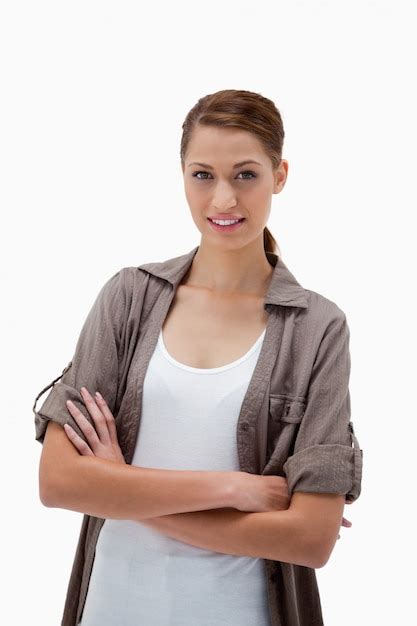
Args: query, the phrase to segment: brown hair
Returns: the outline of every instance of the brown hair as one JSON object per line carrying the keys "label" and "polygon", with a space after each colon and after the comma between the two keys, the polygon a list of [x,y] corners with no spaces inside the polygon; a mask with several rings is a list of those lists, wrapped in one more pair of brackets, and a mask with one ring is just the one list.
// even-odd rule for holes
{"label": "brown hair", "polygon": [[[267,98],[257,93],[245,90],[227,89],[201,97],[187,115],[182,126],[183,130],[180,149],[180,157],[183,164],[192,132],[196,124],[200,124],[208,126],[233,127],[248,131],[255,135],[263,145],[272,162],[273,169],[277,168],[281,162],[284,137],[283,123],[280,113],[273,102]],[[277,242],[267,227],[264,227],[264,250],[280,255],[280,250]]]}

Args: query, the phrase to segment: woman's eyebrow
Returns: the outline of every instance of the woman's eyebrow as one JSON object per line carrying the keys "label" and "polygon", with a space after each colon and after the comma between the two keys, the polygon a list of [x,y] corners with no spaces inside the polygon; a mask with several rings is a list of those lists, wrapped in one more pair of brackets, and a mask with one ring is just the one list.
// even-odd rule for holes
{"label": "woman's eyebrow", "polygon": [[[253,164],[262,165],[262,164],[254,160],[245,160],[235,164],[233,167],[233,169],[240,167],[247,164]],[[214,169],[213,167],[207,164],[199,162],[193,162],[188,165],[188,167],[189,167],[193,165],[197,165],[209,169]]]}

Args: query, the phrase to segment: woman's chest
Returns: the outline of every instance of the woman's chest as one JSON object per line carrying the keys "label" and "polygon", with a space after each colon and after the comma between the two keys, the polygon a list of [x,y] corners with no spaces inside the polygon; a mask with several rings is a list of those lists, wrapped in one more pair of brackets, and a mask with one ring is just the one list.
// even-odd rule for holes
{"label": "woman's chest", "polygon": [[263,299],[256,297],[215,297],[181,285],[177,291],[162,325],[163,342],[169,354],[180,363],[196,368],[217,368],[237,360],[251,348],[266,328],[268,315],[263,306]]}
{"label": "woman's chest", "polygon": [[[222,307],[216,301],[199,297],[188,302],[181,295],[181,285],[174,291],[159,281],[154,281],[141,297],[126,327],[120,347],[120,381],[119,388],[120,402],[117,423],[121,444],[127,462],[131,462],[141,421],[145,379],[149,365],[156,350],[161,331],[167,349],[173,358],[183,364],[202,369],[222,367],[244,355],[265,331],[241,404],[236,426],[236,436],[240,470],[261,473],[268,463],[268,471],[281,472],[301,420],[300,401],[305,400],[308,365],[300,356],[305,350],[305,338],[295,331],[302,328],[296,307],[264,306],[264,300],[231,300]],[[311,340],[307,347],[312,348]]]}

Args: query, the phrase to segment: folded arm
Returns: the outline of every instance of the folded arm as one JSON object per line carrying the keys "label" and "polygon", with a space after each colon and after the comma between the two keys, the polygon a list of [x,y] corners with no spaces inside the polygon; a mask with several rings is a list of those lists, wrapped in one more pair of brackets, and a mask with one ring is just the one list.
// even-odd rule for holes
{"label": "folded arm", "polygon": [[189,544],[220,553],[278,560],[311,567],[321,567],[328,559],[335,543],[342,519],[344,495],[294,492],[289,509],[282,511],[260,512],[242,512],[234,509],[236,498],[234,472],[164,470],[141,467],[118,463],[93,456],[81,456],[68,439],[61,425],[50,421],[46,430],[39,470],[40,499],[45,506],[64,508],[103,518],[132,520],[148,524],[166,535]]}
{"label": "folded arm", "polygon": [[45,506],[63,508],[102,518],[138,520],[163,515],[232,506],[232,494],[233,472],[223,472],[153,469],[119,463],[93,456],[81,456],[69,440],[60,424],[50,421],[46,429],[39,469],[39,490],[40,500]]}
{"label": "folded arm", "polygon": [[281,561],[314,568],[321,568],[327,563],[336,542],[341,523],[345,499],[344,495],[332,494],[295,492],[292,497],[290,506],[287,510],[279,511],[248,513],[226,509],[192,512],[159,517],[140,521],[173,538],[198,547],[220,553]]}

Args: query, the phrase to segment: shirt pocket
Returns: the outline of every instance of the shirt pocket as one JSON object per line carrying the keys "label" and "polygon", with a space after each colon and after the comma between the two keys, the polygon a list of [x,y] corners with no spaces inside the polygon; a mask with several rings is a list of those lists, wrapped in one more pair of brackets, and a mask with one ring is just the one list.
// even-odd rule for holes
{"label": "shirt pocket", "polygon": [[282,394],[269,394],[269,401],[268,431],[267,446],[267,460],[274,458],[274,464],[282,465],[293,452],[293,448],[300,424],[304,414],[307,402],[305,397]]}

